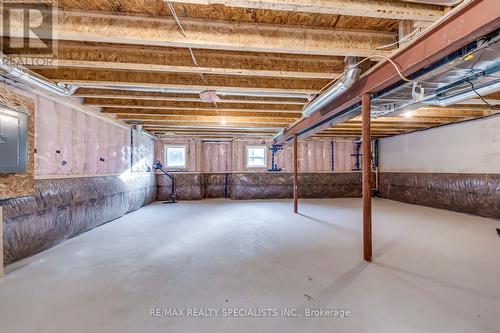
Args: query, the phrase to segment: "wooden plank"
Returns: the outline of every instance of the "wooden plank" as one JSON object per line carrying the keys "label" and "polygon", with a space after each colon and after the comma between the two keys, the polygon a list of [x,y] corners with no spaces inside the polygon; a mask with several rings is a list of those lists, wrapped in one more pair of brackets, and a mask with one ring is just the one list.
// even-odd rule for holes
{"label": "wooden plank", "polygon": [[342,15],[380,18],[391,19],[403,19],[427,21],[435,21],[444,14],[443,8],[440,6],[427,5],[423,4],[380,1],[352,0],[331,0],[327,1],[321,0],[170,0],[174,2],[188,4],[213,5],[218,4],[233,7],[252,9],[273,10],[312,13],[319,14]]}
{"label": "wooden plank", "polygon": [[372,258],[372,228],[371,193],[371,135],[370,131],[371,107],[370,95],[366,94],[362,96],[362,120],[363,124],[362,141],[362,186],[363,208],[363,257],[365,261],[371,262]]}
{"label": "wooden plank", "polygon": [[[77,97],[86,98],[90,98],[94,99],[95,104],[98,99],[106,100],[107,99],[121,99],[129,101],[134,100],[158,101],[181,102],[191,103],[194,102],[201,102],[200,98],[173,97],[150,96],[146,95],[134,95],[130,94],[126,95],[102,94],[93,94],[77,93],[72,96]],[[276,100],[269,100],[263,99],[255,100],[243,99],[221,98],[218,104],[223,103],[246,104],[263,104],[286,105],[296,105],[301,106],[306,103],[298,101],[285,99],[280,101]]]}
{"label": "wooden plank", "polygon": [[83,101],[86,106],[113,109],[165,109],[182,107],[185,108],[197,108],[217,110],[222,109],[228,110],[231,109],[235,109],[247,111],[258,110],[272,110],[282,112],[302,112],[302,105],[265,104],[261,103],[260,104],[226,103],[214,103],[204,102],[198,99],[194,102],[188,102],[148,100],[139,100],[111,99],[105,100],[101,99],[87,98]]}
{"label": "wooden plank", "polygon": [[[172,17],[155,17],[144,15],[139,15],[98,12],[58,10],[59,21],[54,28],[58,39],[73,41],[114,43],[140,45],[150,45],[174,47],[186,47],[207,49],[302,54],[330,55],[343,56],[371,56],[376,54],[389,53],[375,50],[378,46],[394,42],[396,38],[395,33],[376,31],[368,31],[314,28],[269,24],[261,24],[184,18],[182,22],[186,35],[181,34],[175,21]],[[10,22],[10,36],[19,38],[23,36],[24,27],[22,17],[13,12]],[[49,36],[50,32],[39,28],[39,34]],[[7,35],[8,31],[4,31],[2,35]]]}
{"label": "wooden plank", "polygon": [[256,114],[263,112],[266,113],[288,113],[294,116],[299,116],[301,115],[300,111],[296,110],[275,109],[239,108],[228,108],[206,107],[189,107],[191,106],[183,107],[170,107],[168,106],[164,107],[132,105],[112,106],[104,104],[87,104],[87,106],[94,107],[100,107],[105,108],[102,113],[126,113],[137,114],[141,112],[145,112],[147,110],[153,110],[153,112],[147,114],[159,114],[163,111],[180,111],[179,113],[181,114],[185,111],[194,111],[217,112],[252,112]]}
{"label": "wooden plank", "polygon": [[330,81],[317,79],[313,80],[303,79],[275,78],[236,76],[204,75],[208,83],[201,80],[198,74],[161,73],[153,72],[121,71],[103,70],[94,70],[58,68],[36,70],[37,73],[49,79],[56,81],[63,81],[67,79],[74,80],[108,82],[125,82],[146,83],[152,85],[167,84],[181,87],[187,84],[202,85],[206,91],[210,86],[233,87],[240,87],[244,88],[249,87],[267,88],[280,89],[301,89],[317,91],[323,87]]}
{"label": "wooden plank", "polygon": [[56,60],[51,63],[51,66],[41,65],[27,66],[31,69],[43,69],[52,67],[56,68],[71,68],[96,69],[134,71],[174,73],[182,73],[199,74],[197,73],[220,75],[263,77],[294,78],[305,79],[328,79],[332,80],[339,77],[340,73],[318,72],[298,72],[290,71],[268,70],[229,68],[204,67],[188,66],[163,65],[143,63],[130,63],[76,60]]}
{"label": "wooden plank", "polygon": [[300,113],[291,113],[283,112],[285,113],[275,112],[262,112],[260,111],[256,112],[248,110],[246,111],[232,111],[218,110],[196,111],[189,110],[180,112],[175,110],[127,110],[125,109],[118,112],[106,110],[100,111],[103,113],[120,115],[121,116],[149,116],[147,115],[168,117],[171,116],[213,116],[236,117],[269,117],[278,118],[295,119],[299,119],[301,115]]}
{"label": "wooden plank", "polygon": [[211,123],[203,122],[177,121],[178,122],[161,122],[148,120],[144,120],[143,123],[144,126],[153,126],[157,128],[166,128],[173,129],[182,128],[215,129],[213,128],[222,129],[241,129],[274,130],[275,132],[282,129],[285,125],[284,124],[270,123],[227,123],[223,125],[219,122],[220,123],[215,122]]}
{"label": "wooden plank", "polygon": [[116,89],[132,89],[136,90],[145,89],[149,89],[157,91],[164,90],[168,92],[197,93],[197,94],[207,90],[215,90],[218,94],[222,95],[245,96],[257,94],[262,97],[275,97],[306,98],[316,92],[316,90],[306,89],[291,89],[269,88],[243,87],[203,85],[181,84],[166,84],[139,82],[98,81],[82,80],[58,79],[59,83],[74,85],[80,88]]}
{"label": "wooden plank", "polygon": [[180,115],[168,116],[153,116],[149,115],[145,116],[133,115],[135,116],[121,115],[117,115],[117,119],[128,120],[146,120],[164,123],[165,122],[173,122],[182,121],[186,122],[191,121],[195,122],[218,123],[251,123],[255,124],[260,123],[274,123],[286,126],[287,125],[295,120],[297,118],[287,118],[265,117],[233,117],[211,116],[184,116]]}

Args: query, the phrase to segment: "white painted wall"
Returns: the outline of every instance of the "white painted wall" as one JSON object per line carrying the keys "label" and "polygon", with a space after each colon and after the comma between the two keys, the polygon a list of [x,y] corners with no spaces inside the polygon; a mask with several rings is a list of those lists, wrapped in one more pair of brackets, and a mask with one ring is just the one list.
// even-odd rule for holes
{"label": "white painted wall", "polygon": [[438,172],[461,173],[500,173],[500,115],[492,117],[469,121],[393,137],[380,140],[380,147],[379,162],[381,171],[405,172]]}

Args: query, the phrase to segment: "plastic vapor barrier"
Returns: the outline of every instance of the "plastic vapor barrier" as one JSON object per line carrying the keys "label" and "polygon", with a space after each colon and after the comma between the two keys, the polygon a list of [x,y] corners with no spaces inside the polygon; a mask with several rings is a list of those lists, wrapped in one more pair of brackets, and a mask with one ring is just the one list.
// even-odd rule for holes
{"label": "plastic vapor barrier", "polygon": [[4,223],[4,264],[8,264],[29,256],[51,247],[71,237],[117,218],[155,200],[156,194],[156,184],[155,175],[151,174],[131,175],[123,179],[117,176],[103,177],[36,180],[35,195],[27,197],[6,200],[0,203],[3,207]]}
{"label": "plastic vapor barrier", "polygon": [[229,193],[228,194],[229,188],[229,178],[230,174],[226,173],[214,173],[212,174],[203,174],[204,185],[203,194],[203,198],[224,198],[228,197]]}
{"label": "plastic vapor barrier", "polygon": [[288,198],[292,197],[292,174],[288,173],[236,173],[230,175],[230,188],[229,192],[232,199],[273,199]]}
{"label": "plastic vapor barrier", "polygon": [[[171,173],[176,182],[176,196],[178,200],[199,200],[205,198],[229,198],[238,200],[253,199],[268,199],[291,198],[293,194],[293,177],[291,173],[277,173]],[[299,196],[306,198],[324,198],[361,197],[361,174],[357,172],[348,172],[344,173],[299,173]],[[158,175],[158,191],[157,200],[171,200],[171,181],[166,175]]]}
{"label": "plastic vapor barrier", "polygon": [[500,174],[466,174],[444,173],[397,173],[383,172],[380,176],[380,193],[382,197],[393,200],[462,212],[487,217],[496,218],[500,218]]}
{"label": "plastic vapor barrier", "polygon": [[309,173],[299,174],[299,197],[306,198],[339,198],[344,197],[349,198],[362,196],[362,174],[359,172],[348,172],[344,173],[328,173],[324,174],[318,173]]}
{"label": "plastic vapor barrier", "polygon": [[[176,200],[199,200],[203,199],[203,175],[199,173],[169,173],[175,178],[175,184]],[[156,199],[162,201],[171,200],[171,190],[172,186],[171,179],[167,176],[162,174],[158,174],[157,177],[158,186]]]}

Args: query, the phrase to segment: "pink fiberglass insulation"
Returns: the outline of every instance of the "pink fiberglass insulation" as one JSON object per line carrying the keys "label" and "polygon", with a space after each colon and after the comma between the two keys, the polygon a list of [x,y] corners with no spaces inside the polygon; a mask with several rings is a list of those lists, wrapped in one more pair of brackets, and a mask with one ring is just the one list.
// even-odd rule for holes
{"label": "pink fiberglass insulation", "polygon": [[133,164],[132,171],[141,172],[145,171],[148,168],[153,168],[154,160],[154,151],[155,149],[153,140],[146,135],[137,131],[133,131]]}
{"label": "pink fiberglass insulation", "polygon": [[54,132],[59,125],[59,121],[58,116],[55,110],[55,103],[45,98],[37,97],[38,99],[35,121],[37,122],[39,132],[37,136],[37,141],[35,144],[37,154],[38,168],[40,174],[49,175],[57,174],[58,169],[56,161],[56,151],[58,148],[57,137]]}
{"label": "pink fiberglass insulation", "polygon": [[58,126],[52,130],[56,133],[57,147],[59,152],[56,155],[57,174],[64,175],[72,174],[73,160],[73,154],[72,129],[73,125],[72,118],[74,112],[69,108],[63,105],[55,103],[55,108],[58,121]]}
{"label": "pink fiberglass insulation", "polygon": [[109,123],[107,123],[108,138],[107,143],[105,147],[106,151],[106,173],[109,174],[115,173],[117,169],[117,161],[118,139],[116,135],[116,127]]}
{"label": "pink fiberglass insulation", "polygon": [[99,120],[94,117],[87,117],[87,129],[85,157],[86,163],[86,173],[91,174],[98,174],[98,158],[99,153],[98,151],[99,147],[98,136],[98,126]]}
{"label": "pink fiberglass insulation", "polygon": [[87,126],[87,115],[81,112],[74,112],[73,116],[72,133],[73,152],[72,165],[72,170],[74,174],[84,174],[86,171],[86,154],[85,154],[87,146],[86,138]]}
{"label": "pink fiberglass insulation", "polygon": [[[75,175],[120,174],[126,171],[130,171],[131,159],[131,146],[130,129],[118,125],[97,117],[63,105],[41,96],[36,96],[36,120],[35,147],[37,152],[35,156],[36,174],[44,176],[51,175]],[[155,155],[154,140],[142,133],[134,133],[134,160],[141,161],[141,165],[137,167],[137,171],[144,171],[146,165],[152,167]],[[194,145],[192,151],[196,151]]]}
{"label": "pink fiberglass insulation", "polygon": [[117,135],[120,137],[120,142],[121,142],[118,153],[117,160],[118,158],[117,171],[120,173],[127,172],[125,171],[129,170],[131,161],[130,160],[130,129],[120,128],[117,127],[119,131]]}
{"label": "pink fiberglass insulation", "polygon": [[227,172],[231,170],[231,142],[202,142],[202,154],[203,172]]}
{"label": "pink fiberglass insulation", "polygon": [[[272,141],[263,140],[234,140],[230,142],[201,142],[195,139],[177,139],[171,140],[158,141],[155,146],[155,158],[166,165],[165,156],[165,145],[186,146],[187,152],[187,167],[177,171],[183,171],[224,172],[262,172],[271,168],[272,153],[270,148],[267,152],[267,166],[263,168],[255,168],[247,167],[247,146],[260,146],[271,147]],[[313,140],[299,141],[298,146],[299,158],[299,172],[327,172],[332,170],[332,139],[314,139]],[[350,156],[353,152],[354,146],[353,141],[334,141],[335,171],[351,171],[354,159]],[[286,144],[283,149],[275,154],[275,162],[282,171],[293,172],[293,148],[291,144]]]}
{"label": "pink fiberglass insulation", "polygon": [[108,129],[108,123],[103,121],[99,121],[98,126],[99,129],[97,134],[98,139],[97,174],[106,174],[107,172],[108,157],[107,155],[108,151],[107,148],[109,144],[108,139],[109,134]]}

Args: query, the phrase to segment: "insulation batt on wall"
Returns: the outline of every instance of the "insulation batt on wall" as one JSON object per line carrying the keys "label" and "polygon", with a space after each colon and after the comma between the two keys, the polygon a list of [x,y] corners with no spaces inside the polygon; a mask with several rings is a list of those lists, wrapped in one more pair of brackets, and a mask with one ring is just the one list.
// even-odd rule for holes
{"label": "insulation batt on wall", "polygon": [[[132,172],[145,172],[147,166],[152,167],[154,160],[154,141],[149,137],[143,134],[126,128],[79,111],[57,103],[42,96],[36,96],[38,117],[36,123],[36,138],[35,142],[36,152],[36,175],[42,176],[57,175],[84,175],[119,174],[128,170],[133,162]],[[131,148],[133,144],[133,161],[131,161]],[[130,135],[134,135],[131,141]]]}
{"label": "insulation batt on wall", "polygon": [[[246,167],[246,150],[248,146],[256,146],[263,145],[269,148],[273,143],[268,140],[247,140],[241,139],[214,141],[191,138],[177,139],[156,140],[155,147],[156,159],[161,161],[165,166],[165,145],[184,145],[187,149],[187,166],[174,171],[201,172],[263,172],[271,168],[271,151],[267,150],[267,166],[263,168]],[[332,171],[332,140],[324,139],[312,139],[299,142],[299,172],[325,172]],[[334,140],[334,161],[335,171],[352,171],[355,161],[351,155],[354,151],[354,141]],[[292,171],[292,145],[285,145],[284,150],[277,153],[275,162],[284,171]]]}

